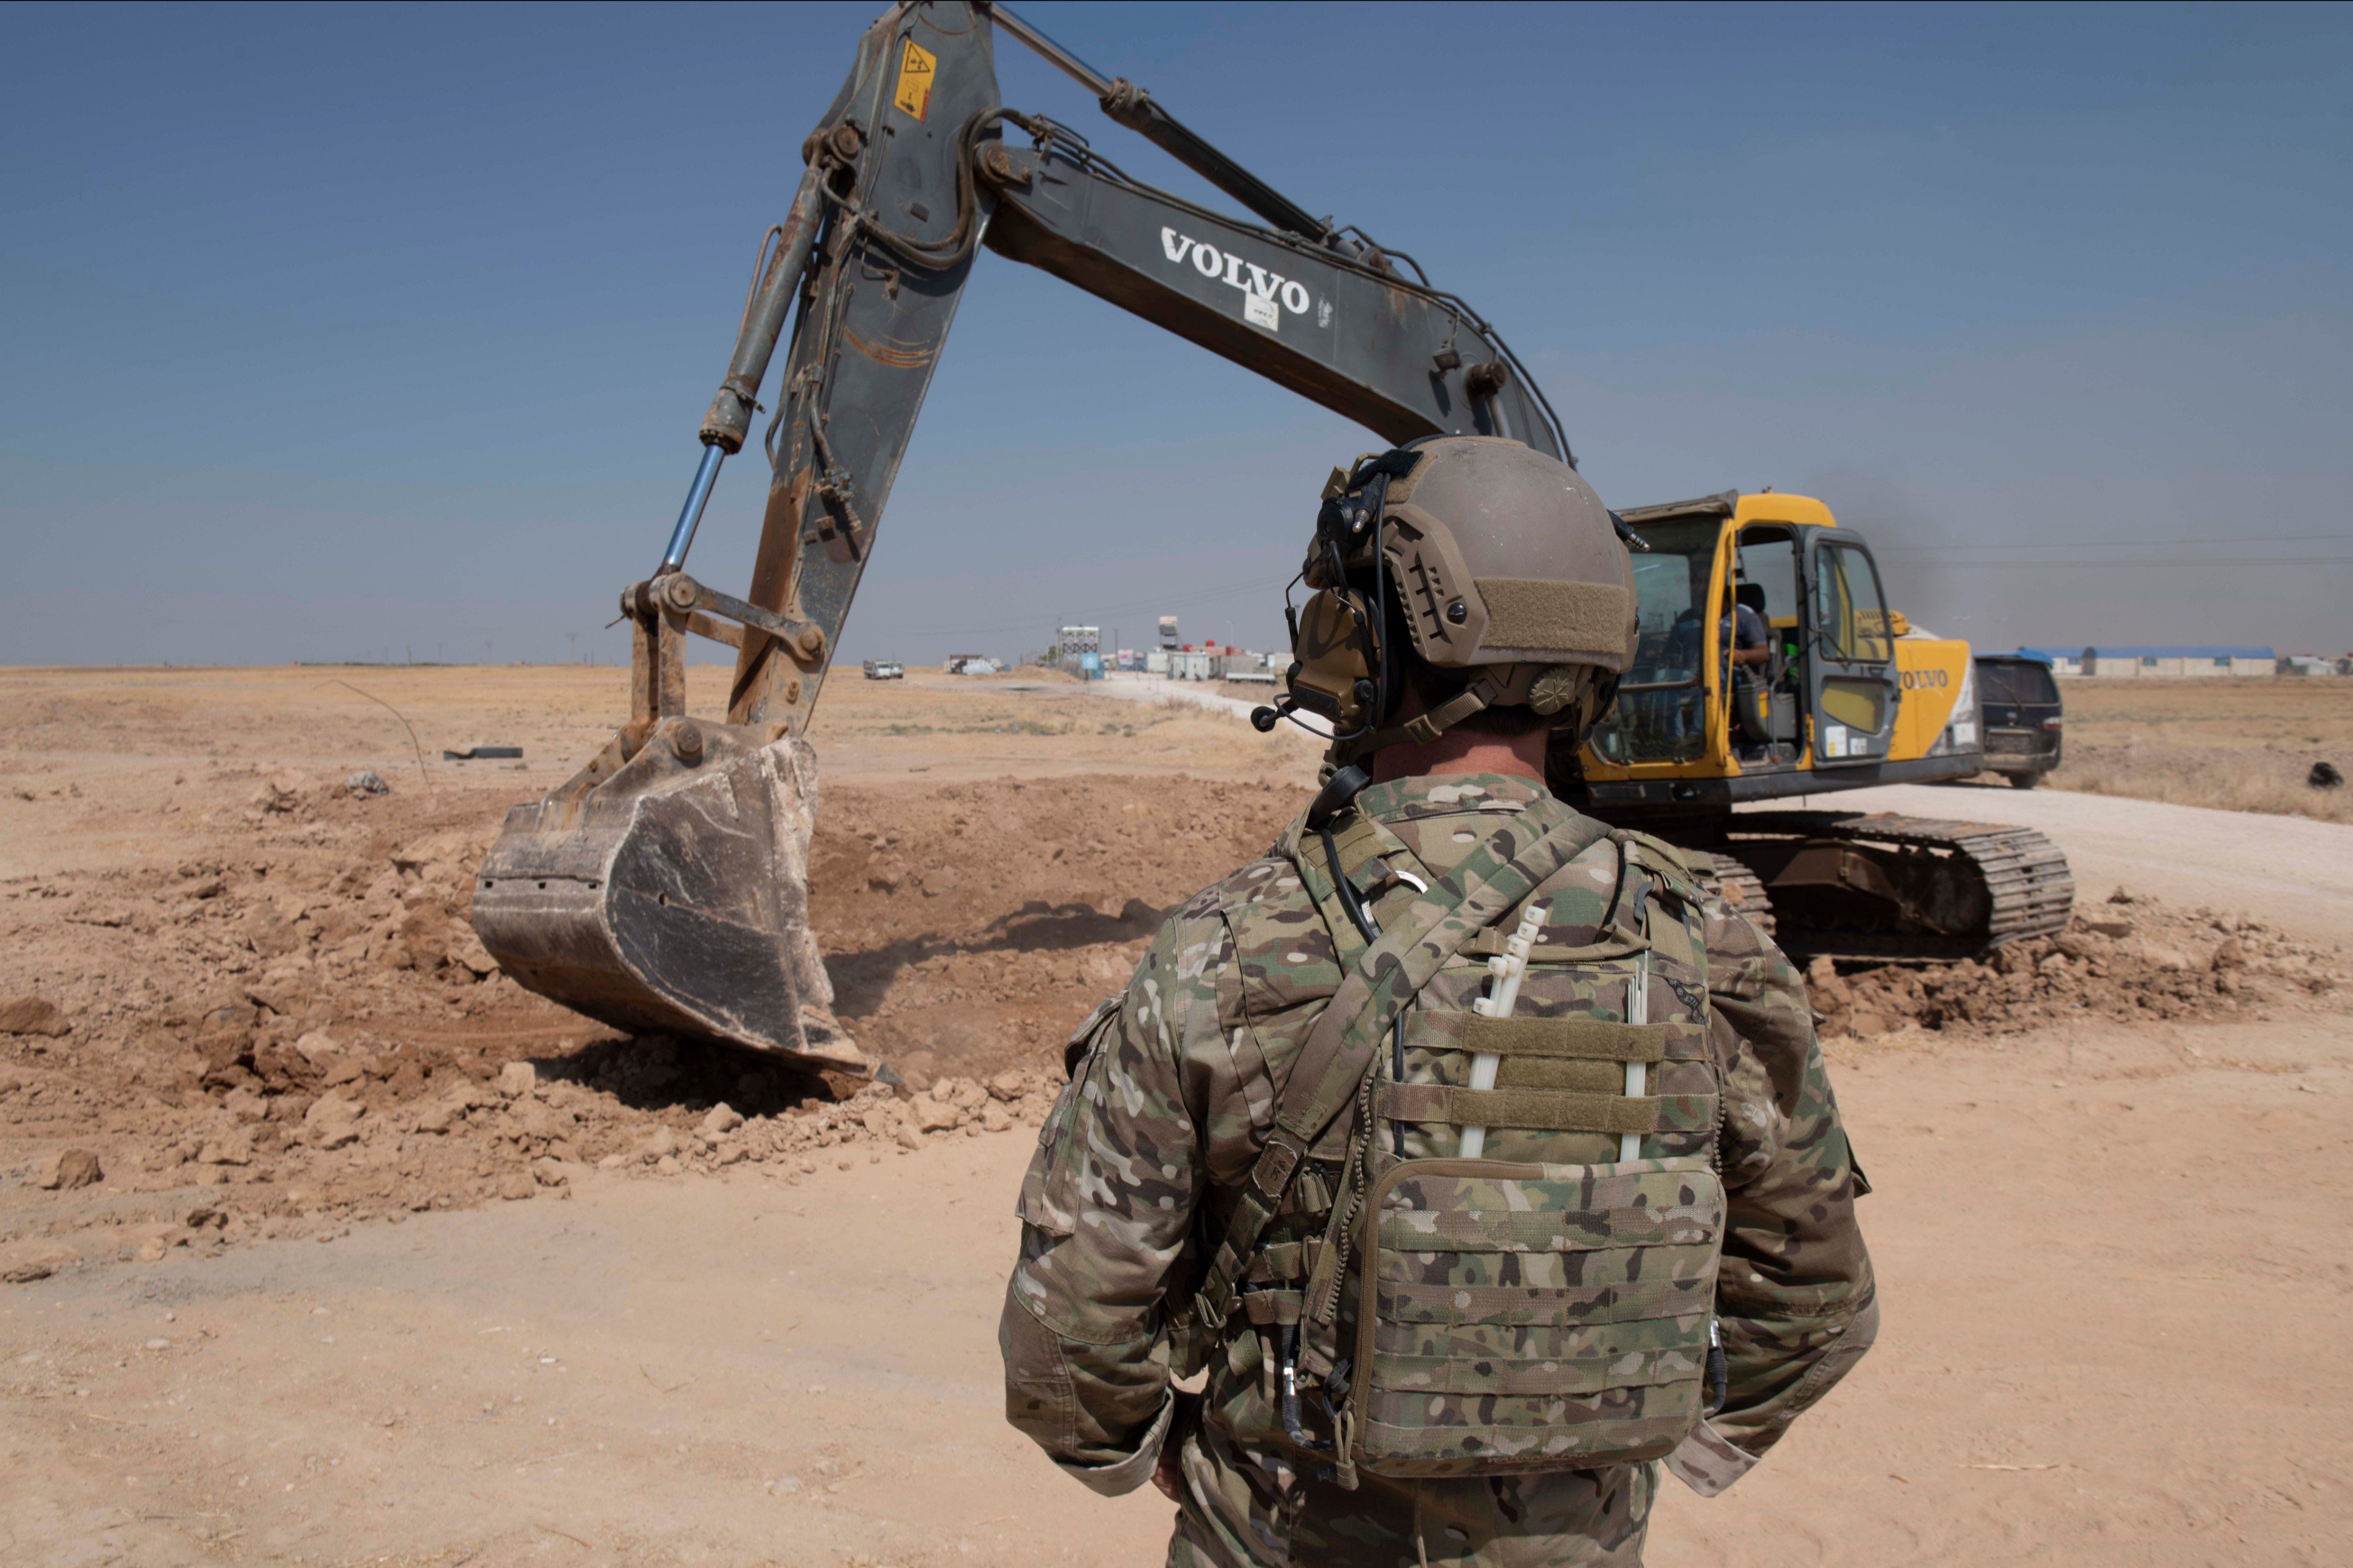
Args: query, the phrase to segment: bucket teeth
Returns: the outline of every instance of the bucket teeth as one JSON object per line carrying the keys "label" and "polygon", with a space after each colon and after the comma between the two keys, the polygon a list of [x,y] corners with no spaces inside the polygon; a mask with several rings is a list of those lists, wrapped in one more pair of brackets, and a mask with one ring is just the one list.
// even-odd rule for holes
{"label": "bucket teeth", "polygon": [[766,731],[672,718],[632,746],[627,731],[580,773],[540,800],[513,807],[477,878],[472,909],[477,934],[508,975],[524,987],[623,1031],[700,1036],[795,1058],[810,1068],[865,1074],[873,1068],[833,1017],[832,992],[807,917],[807,858],[818,795],[815,752],[799,740],[765,741]]}

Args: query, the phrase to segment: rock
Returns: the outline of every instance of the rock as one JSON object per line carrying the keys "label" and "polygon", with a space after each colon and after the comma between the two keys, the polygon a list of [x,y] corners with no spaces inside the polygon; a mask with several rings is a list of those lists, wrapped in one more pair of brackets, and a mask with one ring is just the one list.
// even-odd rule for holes
{"label": "rock", "polygon": [[2247,962],[2246,950],[2236,936],[2225,939],[2217,948],[2211,961],[2211,967],[2217,972],[2244,967]]}
{"label": "rock", "polygon": [[2119,884],[2108,897],[2107,902],[2114,905],[2128,905],[2140,901],[2123,886]]}
{"label": "rock", "polygon": [[53,1003],[45,998],[29,994],[0,998],[0,1033],[49,1037],[64,1036],[71,1026],[63,1012]]}
{"label": "rock", "polygon": [[265,1098],[247,1088],[238,1088],[228,1092],[223,1100],[224,1108],[243,1122],[258,1122],[267,1119],[269,1104]]}
{"label": "rock", "polygon": [[670,1127],[656,1127],[638,1146],[637,1153],[639,1160],[649,1163],[656,1163],[666,1159],[674,1159],[680,1146],[676,1134]]}
{"label": "rock", "polygon": [[37,1185],[45,1190],[75,1190],[95,1184],[103,1179],[103,1171],[99,1158],[94,1152],[81,1149],[67,1149],[49,1157],[41,1163],[37,1177]]}
{"label": "rock", "polygon": [[2087,931],[2114,940],[2119,940],[2131,936],[2135,929],[2134,923],[2129,919],[2078,917],[2076,924]]}
{"label": "rock", "polygon": [[416,1131],[444,1135],[449,1131],[459,1113],[459,1108],[446,1100],[426,1104],[416,1111],[412,1124]]}
{"label": "rock", "polygon": [[979,1124],[983,1131],[991,1133],[1002,1132],[1011,1128],[1014,1121],[1011,1113],[1001,1104],[993,1101],[982,1109]]}
{"label": "rock", "polygon": [[254,1150],[250,1138],[240,1129],[231,1129],[215,1134],[206,1140],[197,1156],[199,1164],[244,1166],[252,1163]]}
{"label": "rock", "polygon": [[963,1111],[952,1105],[944,1105],[927,1094],[914,1096],[907,1104],[918,1131],[928,1132],[953,1130],[963,1119]]}
{"label": "rock", "polygon": [[2046,975],[2065,973],[2068,963],[2068,955],[2063,951],[2053,951],[2044,956],[2037,965],[2038,973]]}
{"label": "rock", "polygon": [[722,1165],[731,1165],[740,1163],[748,1157],[749,1152],[741,1142],[735,1142],[728,1145],[720,1151],[717,1157],[718,1163]]}
{"label": "rock", "polygon": [[526,1171],[512,1171],[501,1176],[497,1184],[496,1195],[505,1201],[518,1201],[531,1198],[535,1195],[539,1184],[533,1173]]}
{"label": "rock", "polygon": [[301,784],[290,775],[281,775],[266,782],[248,798],[248,805],[254,809],[269,814],[282,814],[291,812],[300,805]]}
{"label": "rock", "polygon": [[[897,1142],[903,1147],[910,1150],[921,1149],[925,1142],[923,1134],[913,1125],[902,1125],[896,1134]],[[815,1162],[803,1162],[804,1172],[814,1171]]]}
{"label": "rock", "polygon": [[338,1042],[324,1030],[313,1030],[304,1034],[294,1042],[294,1050],[315,1069],[323,1069],[341,1056],[342,1048]]}
{"label": "rock", "polygon": [[451,963],[479,978],[486,978],[498,972],[497,963],[481,944],[470,923],[455,926],[449,935],[447,946],[448,957]]}
{"label": "rock", "polygon": [[521,1103],[518,1119],[526,1135],[541,1142],[551,1142],[569,1138],[576,1129],[576,1120],[570,1110],[533,1101]]}
{"label": "rock", "polygon": [[745,1119],[724,1101],[713,1106],[702,1119],[701,1127],[705,1133],[722,1137],[743,1125]]}
{"label": "rock", "polygon": [[391,787],[384,778],[373,770],[363,769],[350,774],[346,781],[346,789],[353,796],[383,796],[392,793]]}
{"label": "rock", "polygon": [[997,1074],[987,1081],[987,1088],[991,1097],[1000,1101],[1009,1102],[1018,1101],[1022,1096],[1027,1084],[1024,1076],[1017,1071],[1008,1070]]}
{"label": "rock", "polygon": [[603,1171],[613,1171],[624,1168],[628,1163],[628,1155],[617,1152],[606,1155],[596,1162],[596,1169]]}
{"label": "rock", "polygon": [[304,1116],[305,1136],[314,1148],[328,1150],[343,1147],[360,1138],[360,1122],[365,1115],[365,1108],[330,1091],[314,1103]]}
{"label": "rock", "polygon": [[897,1136],[902,1125],[901,1118],[892,1108],[878,1105],[870,1108],[861,1114],[860,1123],[871,1136],[883,1140],[890,1140]]}
{"label": "rock", "polygon": [[569,1185],[575,1167],[568,1163],[550,1157],[543,1157],[534,1161],[531,1167],[532,1174],[538,1185],[549,1187],[562,1187]]}
{"label": "rock", "polygon": [[49,1238],[29,1238],[0,1247],[0,1283],[27,1283],[49,1277],[58,1270],[79,1261],[80,1254],[71,1247]]}
{"label": "rock", "polygon": [[1885,1020],[1878,1014],[1865,1010],[1859,1010],[1851,1016],[1848,1026],[1852,1034],[1859,1037],[1871,1037],[1885,1033],[1887,1026]]}
{"label": "rock", "polygon": [[655,1162],[656,1173],[665,1176],[676,1176],[681,1173],[682,1167],[675,1156],[665,1154]]}
{"label": "rock", "polygon": [[2084,933],[2071,931],[2063,933],[2055,940],[2054,946],[2058,952],[2073,958],[2089,959],[2103,944]]}
{"label": "rock", "polygon": [[537,1078],[535,1067],[528,1061],[513,1061],[508,1063],[501,1069],[497,1081],[499,1091],[510,1099],[526,1098],[533,1094],[536,1087]]}
{"label": "rock", "polygon": [[322,1076],[322,1081],[327,1088],[332,1088],[356,1081],[364,1075],[364,1066],[360,1060],[351,1057],[334,1058],[327,1064]]}

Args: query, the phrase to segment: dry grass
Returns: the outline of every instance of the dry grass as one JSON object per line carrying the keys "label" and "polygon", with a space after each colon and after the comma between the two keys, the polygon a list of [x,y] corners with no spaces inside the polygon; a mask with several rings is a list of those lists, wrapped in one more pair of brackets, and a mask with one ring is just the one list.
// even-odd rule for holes
{"label": "dry grass", "polygon": [[2353,777],[2353,679],[2212,679],[2179,680],[2062,680],[2067,725],[2064,761],[2044,787],[2235,810],[2305,816],[2326,821],[2353,824],[2353,786],[2318,791],[2306,783],[2315,763],[2326,761]]}

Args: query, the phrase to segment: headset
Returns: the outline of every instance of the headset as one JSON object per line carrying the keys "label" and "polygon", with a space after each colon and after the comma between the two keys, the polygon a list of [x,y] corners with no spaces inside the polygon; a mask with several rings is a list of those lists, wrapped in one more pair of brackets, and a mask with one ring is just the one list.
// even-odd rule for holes
{"label": "headset", "polygon": [[[1263,733],[1303,709],[1328,721],[1335,745],[1366,739],[1398,705],[1403,674],[1402,660],[1394,657],[1388,624],[1391,592],[1381,544],[1388,483],[1409,474],[1421,459],[1418,442],[1357,459],[1352,469],[1334,468],[1325,488],[1307,559],[1285,590],[1285,614],[1294,657],[1286,673],[1287,696],[1275,705],[1256,708],[1250,721]],[[1303,584],[1311,592],[1304,605],[1293,605],[1291,590]]]}

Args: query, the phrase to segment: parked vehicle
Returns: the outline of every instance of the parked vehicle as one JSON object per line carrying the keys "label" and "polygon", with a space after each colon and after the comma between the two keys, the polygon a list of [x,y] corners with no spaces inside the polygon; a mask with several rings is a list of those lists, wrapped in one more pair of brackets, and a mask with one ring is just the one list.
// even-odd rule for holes
{"label": "parked vehicle", "polygon": [[1975,658],[1974,666],[1983,726],[1985,767],[2004,775],[2017,788],[2031,788],[2061,763],[2063,720],[2061,697],[2050,667],[2039,659],[2015,655],[1981,655]]}
{"label": "parked vehicle", "polygon": [[904,679],[903,667],[900,661],[870,659],[863,662],[864,679],[875,680]]}

